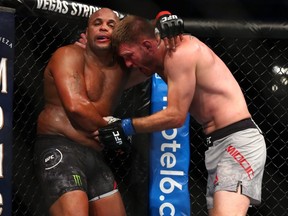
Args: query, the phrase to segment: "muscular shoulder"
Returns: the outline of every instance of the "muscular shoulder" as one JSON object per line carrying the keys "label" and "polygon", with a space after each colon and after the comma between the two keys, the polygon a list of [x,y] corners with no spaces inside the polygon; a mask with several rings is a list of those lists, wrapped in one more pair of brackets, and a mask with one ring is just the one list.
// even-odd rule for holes
{"label": "muscular shoulder", "polygon": [[197,38],[189,35],[186,35],[183,41],[179,43],[177,47],[176,46],[176,51],[174,52],[170,55],[168,55],[168,59],[170,56],[170,64],[192,65],[201,64],[202,61],[207,61],[205,60],[213,59],[213,53],[209,47],[204,43]]}
{"label": "muscular shoulder", "polygon": [[195,55],[200,51],[201,47],[199,42],[200,42],[199,40],[191,36],[187,36],[189,35],[183,37],[185,38],[181,41],[178,41],[176,46],[176,50],[174,51],[170,51],[166,57],[171,60],[176,59],[183,59],[188,60],[186,59],[192,56],[190,55]]}
{"label": "muscular shoulder", "polygon": [[175,51],[168,52],[165,57],[165,62],[166,66],[171,67],[175,67],[192,66],[195,62],[196,64],[201,48],[199,42],[199,40],[190,36],[185,36],[183,40],[184,41],[178,42],[178,43]]}
{"label": "muscular shoulder", "polygon": [[68,60],[75,61],[79,60],[83,57],[84,49],[76,45],[69,45],[58,48],[55,52],[54,52],[52,56],[52,60],[57,61],[63,61]]}
{"label": "muscular shoulder", "polygon": [[63,69],[63,68],[67,69],[70,68],[74,68],[74,69],[80,66],[84,61],[83,62],[84,54],[84,49],[81,48],[76,45],[68,45],[59,48],[54,52],[49,62],[48,67],[51,71],[58,71]]}

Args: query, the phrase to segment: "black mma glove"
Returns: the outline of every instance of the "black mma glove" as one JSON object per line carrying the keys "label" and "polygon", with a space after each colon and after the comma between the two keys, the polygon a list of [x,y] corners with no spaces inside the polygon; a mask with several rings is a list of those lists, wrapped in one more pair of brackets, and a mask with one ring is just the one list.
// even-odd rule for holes
{"label": "black mma glove", "polygon": [[124,119],[122,120],[113,118],[112,122],[108,121],[108,125],[104,127],[98,129],[100,142],[106,147],[110,149],[126,149],[131,147],[131,135],[135,134],[135,130],[132,124],[132,123],[131,119]]}
{"label": "black mma glove", "polygon": [[160,38],[162,39],[166,37],[170,39],[171,38],[180,35],[184,33],[184,24],[183,20],[176,15],[172,15],[169,11],[160,11],[156,17],[156,26],[155,31],[156,35],[158,33],[160,34]]}

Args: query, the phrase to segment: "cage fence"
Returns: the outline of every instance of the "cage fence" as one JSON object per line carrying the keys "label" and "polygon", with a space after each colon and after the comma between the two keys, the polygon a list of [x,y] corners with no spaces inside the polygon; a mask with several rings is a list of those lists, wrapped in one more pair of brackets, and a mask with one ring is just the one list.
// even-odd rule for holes
{"label": "cage fence", "polygon": [[[277,29],[279,37],[270,33],[251,36],[247,33],[243,38],[242,33],[236,36],[233,26],[225,34],[218,29],[213,28],[213,22],[209,28],[214,30],[206,34],[190,25],[189,30],[207,44],[228,66],[239,83],[243,91],[253,118],[265,134],[267,149],[267,158],[263,182],[261,206],[251,207],[248,212],[248,216],[283,216],[288,215],[287,205],[288,201],[288,168],[287,164],[288,146],[287,140],[288,110],[288,83],[287,79],[288,73],[288,41],[286,35],[287,29]],[[36,119],[43,105],[43,94],[42,89],[43,71],[52,53],[59,47],[73,42],[85,28],[86,23],[82,21],[39,16],[28,14],[16,13],[16,34],[14,79],[13,162],[13,202],[12,210],[14,216],[43,216],[47,214],[43,204],[43,196],[40,191],[38,182],[34,174],[33,155],[33,146],[36,135]],[[115,152],[105,151],[105,158],[116,176],[125,204],[128,216],[148,216],[149,156],[149,135],[138,135],[132,139],[136,143],[131,151],[118,156]],[[207,215],[205,195],[206,187],[206,173],[204,161],[205,148],[201,127],[191,118],[190,127],[190,159],[189,184],[191,204],[191,215]],[[149,114],[150,104],[150,80],[128,90],[124,93],[115,115],[120,117],[143,116]],[[197,26],[201,26],[202,22],[198,22]]]}

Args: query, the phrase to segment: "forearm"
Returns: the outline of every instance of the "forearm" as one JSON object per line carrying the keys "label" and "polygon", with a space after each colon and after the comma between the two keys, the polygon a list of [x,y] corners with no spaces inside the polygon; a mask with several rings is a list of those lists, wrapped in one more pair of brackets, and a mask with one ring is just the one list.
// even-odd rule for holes
{"label": "forearm", "polygon": [[126,141],[133,135],[136,133],[147,133],[180,127],[184,124],[186,117],[185,112],[184,114],[185,116],[180,115],[180,112],[170,112],[166,109],[156,113],[150,116],[140,118],[136,118],[132,119],[131,118],[119,120],[104,127],[100,129],[94,133],[95,137],[99,137],[99,140],[105,145],[110,147],[120,148],[125,145]]}
{"label": "forearm", "polygon": [[107,123],[100,114],[98,109],[91,103],[89,103],[85,105],[80,105],[71,109],[69,109],[68,114],[70,121],[73,123],[74,127],[80,128],[82,130],[89,132],[93,132],[99,128],[107,125]]}
{"label": "forearm", "polygon": [[168,110],[163,110],[161,111],[146,117],[136,118],[132,118],[132,123],[134,127],[136,133],[150,133],[156,131],[160,131],[168,129],[181,127],[184,123],[185,121],[185,117],[181,114],[169,112]]}

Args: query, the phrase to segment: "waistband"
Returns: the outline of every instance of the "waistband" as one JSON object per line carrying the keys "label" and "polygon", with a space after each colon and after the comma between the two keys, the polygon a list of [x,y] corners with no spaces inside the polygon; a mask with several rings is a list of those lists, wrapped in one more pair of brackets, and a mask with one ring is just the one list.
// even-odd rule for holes
{"label": "waistband", "polygon": [[223,128],[219,129],[215,131],[210,134],[206,135],[206,141],[207,147],[211,147],[214,141],[225,137],[233,133],[246,129],[250,128],[254,128],[258,129],[257,125],[255,123],[251,118],[246,118],[248,119],[244,119],[229,125]]}
{"label": "waistband", "polygon": [[44,149],[52,147],[53,148],[56,146],[61,146],[59,145],[65,146],[69,145],[70,148],[74,147],[84,149],[82,148],[94,149],[90,147],[72,140],[67,137],[62,135],[52,134],[37,134],[36,138],[35,149]]}
{"label": "waistband", "polygon": [[37,134],[36,139],[39,140],[52,140],[50,139],[55,140],[56,138],[56,140],[60,139],[61,140],[68,140],[72,142],[75,142],[66,137],[62,135],[54,134]]}

